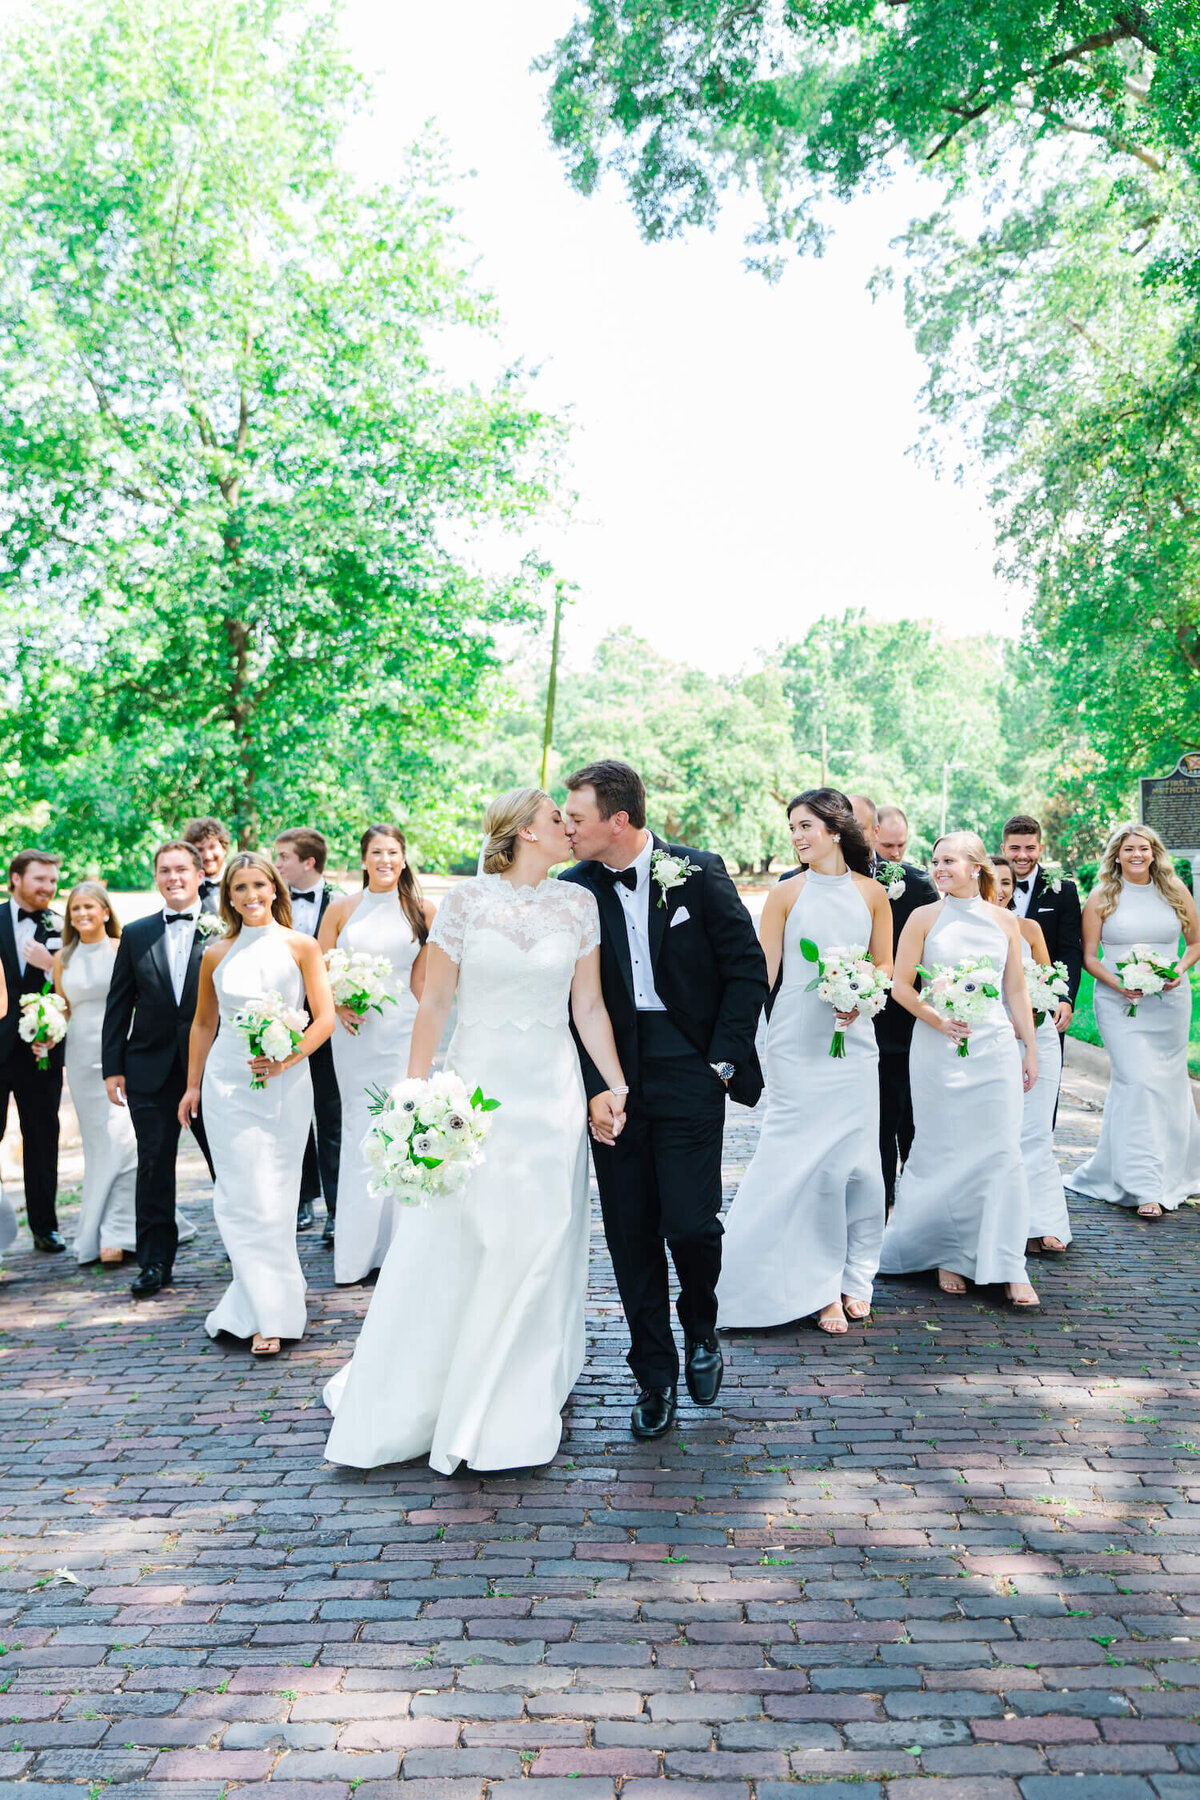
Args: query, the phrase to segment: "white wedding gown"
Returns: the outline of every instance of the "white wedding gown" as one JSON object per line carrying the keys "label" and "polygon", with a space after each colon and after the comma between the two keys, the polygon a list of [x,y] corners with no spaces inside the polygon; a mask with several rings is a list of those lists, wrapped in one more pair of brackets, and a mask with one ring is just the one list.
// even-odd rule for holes
{"label": "white wedding gown", "polygon": [[[1029,1234],[1030,1238],[1055,1237],[1066,1246],[1072,1238],[1063,1181],[1053,1148],[1054,1117],[1062,1069],[1061,1040],[1051,1012],[1046,1014],[1037,1029],[1038,1077],[1034,1087],[1024,1095],[1021,1146],[1030,1197]],[[1029,943],[1021,937],[1022,965],[1031,965],[1033,960]]]}
{"label": "white wedding gown", "polygon": [[[1128,1000],[1100,981],[1094,985],[1095,1019],[1110,1057],[1110,1078],[1097,1149],[1067,1180],[1071,1191],[1131,1208],[1155,1202],[1169,1212],[1200,1191],[1200,1123],[1192,1099],[1187,1062],[1192,1003],[1190,981],[1186,976],[1178,989],[1139,1001],[1135,1017],[1127,1017]],[[1152,884],[1123,883],[1117,907],[1101,925],[1104,962],[1114,964],[1134,944],[1147,944],[1164,957],[1179,957],[1180,924],[1175,912]]]}
{"label": "white wedding gown", "polygon": [[411,1033],[418,1006],[410,988],[411,970],[420,947],[396,890],[382,894],[365,890],[338,937],[338,948],[385,957],[391,962],[397,1000],[384,1003],[382,1013],[368,1012],[353,1035],[338,1021],[333,1038],[333,1057],[342,1110],[342,1126],[334,1246],[334,1280],[342,1285],[360,1281],[383,1264],[395,1225],[395,1205],[369,1191],[369,1173],[360,1147],[371,1125],[369,1086],[390,1088],[407,1074]]}
{"label": "white wedding gown", "polygon": [[274,922],[260,927],[243,927],[213,974],[222,1019],[202,1076],[202,1109],[214,1170],[213,1214],[233,1271],[232,1281],[204,1324],[207,1333],[300,1339],[306,1326],[306,1286],[297,1251],[295,1229],[303,1157],[312,1115],[311,1074],[306,1060],[268,1080],[264,1089],[252,1089],[248,1046],[228,1022],[246,1003],[273,991],[290,1007],[304,1008],[304,983],[282,928]]}
{"label": "white wedding gown", "polygon": [[62,969],[62,989],[71,1009],[65,1045],[65,1073],[80,1130],[84,1160],[84,1175],[80,1212],[72,1248],[78,1263],[95,1262],[102,1247],[136,1251],[135,1198],[138,1148],[128,1109],[111,1104],[101,1075],[101,1032],[118,941],[106,936],[94,945],[77,941]]}
{"label": "white wedding gown", "polygon": [[[1027,1282],[1025,1248],[1029,1230],[1029,1191],[1021,1150],[1024,1099],[1021,1074],[1021,1048],[1001,997],[994,1000],[988,1019],[971,1027],[968,1056],[960,1057],[951,1039],[919,1018],[915,1021],[910,1060],[915,1135],[912,1150],[897,1184],[894,1207],[884,1235],[880,1271],[895,1274],[947,1269],[980,1284]],[[982,956],[991,957],[1001,984],[1008,951],[1008,939],[985,901],[946,896],[924,946],[921,963],[953,965]]]}
{"label": "white wedding gown", "polygon": [[769,1326],[808,1316],[846,1295],[870,1301],[884,1229],[885,1198],[879,1153],[878,1049],[872,1021],[859,1018],[845,1033],[845,1058],[828,1055],[836,1021],[833,1009],[808,988],[816,968],[801,955],[800,938],[811,938],[822,951],[870,942],[871,915],[849,872],[835,878],[810,870],[785,922],[782,981],[766,1031],[765,1056],[768,1108],[756,1152],[726,1219],[718,1302],[721,1326]]}
{"label": "white wedding gown", "polygon": [[561,1436],[561,1410],[584,1364],[589,1218],[585,1096],[567,1012],[575,964],[599,944],[595,897],[579,885],[554,881],[520,889],[487,874],[454,887],[439,909],[429,935],[459,967],[457,1024],[446,1061],[469,1085],[500,1101],[482,1161],[459,1192],[414,1207],[397,1203],[395,1231],[352,1360],[327,1383],[323,1399],[335,1418],[325,1453],[332,1462],[367,1468],[427,1455],[432,1468],[449,1475],[461,1461],[479,1470],[541,1465],[554,1458]]}

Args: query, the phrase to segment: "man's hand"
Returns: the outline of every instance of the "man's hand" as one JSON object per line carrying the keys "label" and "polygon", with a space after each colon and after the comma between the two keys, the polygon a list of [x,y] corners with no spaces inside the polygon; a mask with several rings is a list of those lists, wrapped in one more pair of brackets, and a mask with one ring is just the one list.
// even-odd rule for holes
{"label": "man's hand", "polygon": [[1070,1002],[1064,1000],[1059,1003],[1054,1016],[1054,1023],[1057,1030],[1062,1033],[1066,1032],[1073,1018],[1073,1008]]}
{"label": "man's hand", "polygon": [[126,1088],[126,1081],[124,1075],[114,1075],[105,1078],[104,1084],[110,1102],[119,1107],[127,1107]]}
{"label": "man's hand", "polygon": [[593,1138],[599,1143],[613,1145],[625,1125],[624,1098],[616,1096],[608,1089],[591,1100],[589,1107],[590,1126]]}
{"label": "man's hand", "polygon": [[25,947],[25,963],[45,973],[51,973],[53,969],[53,953],[46,945],[35,940],[31,939]]}

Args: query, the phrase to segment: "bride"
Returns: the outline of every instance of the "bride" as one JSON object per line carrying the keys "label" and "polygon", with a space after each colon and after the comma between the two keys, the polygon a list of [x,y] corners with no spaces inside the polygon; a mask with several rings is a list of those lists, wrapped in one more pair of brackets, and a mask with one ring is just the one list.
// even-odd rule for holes
{"label": "bride", "polygon": [[413,1032],[408,1075],[427,1078],[457,990],[459,1013],[446,1064],[499,1103],[483,1161],[460,1191],[400,1211],[352,1361],[327,1383],[323,1399],[335,1417],[325,1453],[331,1462],[370,1468],[427,1454],[432,1468],[449,1475],[462,1462],[480,1471],[546,1464],[559,1448],[562,1408],[583,1366],[589,1220],[585,1098],[567,1005],[582,1045],[609,1083],[595,1127],[609,1138],[621,1131],[627,1092],[599,982],[599,922],[595,898],[579,885],[548,880],[550,869],[571,857],[558,806],[540,789],[521,788],[501,796],[488,808],[482,875],[456,885],[437,911],[430,933],[425,984]]}

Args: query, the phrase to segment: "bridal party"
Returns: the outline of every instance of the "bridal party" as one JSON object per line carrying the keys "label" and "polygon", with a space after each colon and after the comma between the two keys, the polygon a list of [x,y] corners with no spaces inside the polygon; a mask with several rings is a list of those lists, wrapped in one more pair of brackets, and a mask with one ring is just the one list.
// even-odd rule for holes
{"label": "bridal party", "polygon": [[[325,1387],[329,1461],[363,1469],[423,1456],[441,1474],[543,1465],[557,1453],[563,1408],[584,1367],[591,1175],[626,1321],[633,1437],[653,1440],[673,1427],[682,1384],[695,1407],[717,1406],[725,1364],[721,1333],[811,1325],[831,1338],[871,1328],[876,1277],[928,1277],[950,1296],[981,1290],[1018,1313],[1040,1307],[1030,1261],[1069,1255],[1073,1195],[1161,1222],[1200,1192],[1200,1127],[1188,1071],[1192,967],[1200,958],[1197,904],[1156,831],[1133,820],[1113,825],[1087,898],[1046,859],[1039,819],[1016,811],[991,849],[971,829],[945,832],[923,867],[910,858],[904,809],[825,786],[801,792],[784,808],[796,863],[767,892],[756,924],[716,850],[667,842],[649,827],[644,782],[628,763],[601,759],[571,773],[561,802],[533,785],[498,795],[487,811],[477,873],[427,898],[399,825],[368,822],[358,843],[359,885],[340,893],[326,878],[328,843],[312,826],[281,830],[269,853],[236,847],[219,818],[194,818],[153,854],[154,906],[123,927],[104,884],[82,879],[59,898],[60,858],[33,846],[12,853],[0,923],[0,1123],[16,1103],[27,1223],[36,1255],[67,1252],[55,1208],[64,1074],[83,1142],[83,1188],[70,1252],[78,1263],[131,1266],[138,1302],[168,1291],[197,1227],[178,1206],[175,1162],[185,1138],[204,1158],[230,1276],[203,1320],[208,1335],[269,1359],[305,1334],[307,1285],[296,1242],[323,1210],[331,1280],[369,1300],[356,1345]],[[1064,1047],[1085,970],[1111,1071],[1095,1153],[1064,1175],[1053,1145]],[[758,1145],[737,1191],[723,1212],[722,1153],[728,1104],[758,1109]],[[18,1235],[11,1196],[0,1203],[0,1251]]]}

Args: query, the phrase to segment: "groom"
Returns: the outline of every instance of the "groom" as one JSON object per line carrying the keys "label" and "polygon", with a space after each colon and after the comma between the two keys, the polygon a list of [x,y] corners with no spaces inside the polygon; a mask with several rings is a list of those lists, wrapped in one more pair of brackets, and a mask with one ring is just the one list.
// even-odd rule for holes
{"label": "groom", "polygon": [[[685,1376],[695,1404],[714,1405],[724,1372],[717,1336],[717,1286],[721,1261],[721,1162],[726,1090],[744,1104],[754,1105],[764,1086],[754,1046],[755,1025],[767,993],[766,965],[747,912],[719,856],[666,843],[646,830],[646,798],[642,778],[627,763],[601,760],[570,776],[563,818],[577,864],[563,875],[595,893],[601,919],[601,984],[629,1091],[625,1129],[614,1143],[592,1130],[605,1232],[631,1336],[628,1360],[640,1389],[630,1420],[634,1437],[657,1438],[669,1429],[675,1415],[679,1360],[670,1320],[667,1247],[679,1281],[678,1315],[685,1335]],[[579,1046],[588,1101],[605,1091],[603,1079]]]}

